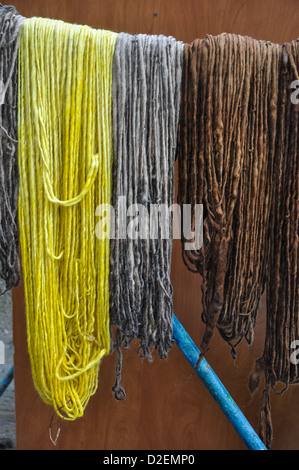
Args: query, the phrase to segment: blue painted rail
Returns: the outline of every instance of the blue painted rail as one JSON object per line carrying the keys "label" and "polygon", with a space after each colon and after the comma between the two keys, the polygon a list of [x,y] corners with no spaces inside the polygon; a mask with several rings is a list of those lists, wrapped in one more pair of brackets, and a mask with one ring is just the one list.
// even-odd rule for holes
{"label": "blue painted rail", "polygon": [[14,368],[12,365],[11,367],[5,376],[0,385],[0,396],[2,395],[13,379],[14,377]]}
{"label": "blue painted rail", "polygon": [[[250,424],[245,417],[215,373],[209,365],[205,358],[202,359],[196,371],[197,374],[227,417],[247,446],[251,450],[267,450],[267,449]],[[173,336],[176,343],[193,368],[195,368],[200,352],[195,344],[174,314],[173,317]]]}

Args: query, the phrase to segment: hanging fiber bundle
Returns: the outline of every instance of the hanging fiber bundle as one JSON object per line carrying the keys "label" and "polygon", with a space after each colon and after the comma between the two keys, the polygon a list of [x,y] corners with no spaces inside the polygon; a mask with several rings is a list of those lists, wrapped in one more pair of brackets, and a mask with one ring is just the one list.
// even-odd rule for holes
{"label": "hanging fiber bundle", "polygon": [[[176,151],[183,49],[183,44],[170,37],[142,35],[133,36],[122,33],[117,37],[113,66],[113,137],[114,141],[113,198],[113,206],[115,210],[115,237],[111,241],[111,270],[110,274],[111,288],[111,323],[116,329],[116,345],[118,352],[117,377],[114,389],[116,398],[125,399],[125,393],[120,383],[122,356],[121,347],[123,343],[128,348],[134,337],[138,337],[140,344],[138,351],[140,356],[152,359],[152,348],[158,349],[160,358],[165,358],[173,343],[172,334],[172,288],[170,277],[172,242],[172,220],[170,216],[168,233],[164,232],[160,224],[156,225],[156,233],[147,217],[155,205],[169,208],[174,203],[174,168]],[[136,237],[129,234],[126,229],[133,217],[126,216],[129,208],[133,209],[130,215],[140,216]],[[118,205],[122,196],[124,204]]]}
{"label": "hanging fiber bundle", "polygon": [[1,107],[0,120],[0,231],[0,276],[5,282],[5,289],[0,294],[1,295],[13,287],[18,285],[20,281],[19,242],[18,215],[18,157],[17,114],[18,92],[18,43],[19,33],[23,18],[12,6],[4,6],[0,5],[0,103]]}
{"label": "hanging fiber bundle", "polygon": [[235,346],[244,338],[251,344],[261,296],[265,289],[268,255],[267,235],[271,198],[271,187],[276,131],[278,82],[281,47],[271,43],[231,34],[222,34],[215,37],[209,35],[204,39],[185,45],[178,156],[179,164],[178,204],[203,204],[204,214],[204,233],[202,249],[195,251],[184,251],[182,244],[183,259],[190,270],[202,274],[202,286],[203,318],[206,328],[200,349],[203,355],[207,352],[215,327],[230,345],[235,356]]}
{"label": "hanging fiber bundle", "polygon": [[100,360],[110,352],[109,309],[109,240],[96,238],[96,208],[100,203],[111,203],[112,144],[111,99],[112,61],[117,34],[84,26],[67,24],[61,21],[39,18],[25,19],[20,35],[19,54],[19,156],[20,178],[19,208],[20,236],[26,305],[28,347],[35,387],[44,401],[54,407],[58,415],[71,421],[82,415],[90,397],[97,389]]}
{"label": "hanging fiber bundle", "polygon": [[[299,204],[299,104],[291,101],[294,90],[291,86],[294,80],[299,80],[299,40],[283,45],[283,58],[281,65],[279,80],[279,100],[277,134],[273,179],[272,203],[269,232],[270,250],[267,285],[267,316],[265,346],[263,356],[257,360],[254,370],[250,378],[249,386],[252,393],[258,386],[263,373],[265,377],[265,386],[262,394],[260,428],[260,434],[269,449],[273,438],[270,408],[270,391],[271,387],[277,394],[282,394],[290,384],[299,383],[299,368],[297,351],[299,335],[299,274],[298,270]],[[295,93],[294,98],[298,100]]]}

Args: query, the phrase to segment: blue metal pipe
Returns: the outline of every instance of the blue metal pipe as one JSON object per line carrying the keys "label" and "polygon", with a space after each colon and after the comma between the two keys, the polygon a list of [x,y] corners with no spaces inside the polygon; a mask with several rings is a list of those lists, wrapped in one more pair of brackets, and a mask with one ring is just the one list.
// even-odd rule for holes
{"label": "blue metal pipe", "polygon": [[4,392],[11,382],[13,380],[14,376],[14,366],[11,366],[11,367],[6,375],[0,385],[0,398]]}
{"label": "blue metal pipe", "polygon": [[[268,450],[236,404],[226,389],[208,363],[204,357],[203,357],[196,371],[197,374],[236,430],[242,439],[250,450]],[[195,368],[200,352],[195,344],[174,314],[173,317],[173,336],[176,343],[193,368]]]}

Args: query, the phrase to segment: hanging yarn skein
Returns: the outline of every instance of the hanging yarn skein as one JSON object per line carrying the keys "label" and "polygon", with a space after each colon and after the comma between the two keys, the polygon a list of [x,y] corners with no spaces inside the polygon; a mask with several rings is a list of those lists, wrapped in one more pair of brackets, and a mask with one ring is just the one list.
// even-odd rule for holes
{"label": "hanging yarn skein", "polygon": [[19,241],[18,212],[18,137],[17,132],[18,74],[18,45],[19,33],[23,20],[13,6],[4,6],[0,3],[0,103],[1,107],[0,118],[0,229],[0,277],[5,283],[5,288],[0,294],[1,295],[19,284],[20,280]]}
{"label": "hanging yarn skein", "polygon": [[20,35],[19,54],[19,156],[20,178],[19,208],[20,236],[25,291],[28,347],[35,387],[44,401],[53,406],[59,416],[70,421],[83,415],[85,407],[97,388],[100,362],[110,351],[109,310],[109,240],[96,238],[96,209],[99,204],[111,202],[112,147],[111,98],[112,64],[116,33],[44,18],[25,19]]}
{"label": "hanging yarn skein", "polygon": [[291,385],[299,382],[299,366],[296,352],[298,348],[299,330],[299,274],[298,270],[299,258],[298,242],[299,236],[299,122],[299,104],[291,101],[294,90],[291,86],[294,80],[299,80],[299,40],[283,45],[283,59],[281,63],[279,79],[279,99],[277,135],[273,176],[272,204],[269,231],[270,249],[267,284],[267,315],[265,345],[262,357],[257,360],[254,370],[250,377],[249,387],[253,393],[259,385],[263,374],[265,377],[265,385],[262,394],[260,420],[260,434],[269,449],[273,436],[270,401],[270,389],[278,394],[282,394]]}
{"label": "hanging yarn skein", "polygon": [[208,350],[215,327],[231,346],[234,358],[236,353],[235,346],[244,338],[251,344],[261,296],[265,289],[268,255],[267,231],[270,211],[273,165],[276,131],[278,82],[281,46],[232,34],[222,34],[215,37],[209,35],[204,39],[185,45],[178,155],[179,166],[178,204],[203,204],[204,214],[203,247],[197,251],[182,251],[185,263],[189,270],[202,274],[202,286],[203,320],[206,326],[200,349],[203,355]]}
{"label": "hanging yarn skein", "polygon": [[[160,209],[163,204],[167,209],[174,203],[174,168],[176,153],[183,51],[183,44],[170,37],[150,35],[131,35],[122,33],[117,37],[113,66],[113,139],[114,143],[113,196],[113,204],[115,212],[115,237],[111,241],[110,271],[111,293],[111,324],[114,328],[118,355],[116,382],[113,388],[117,399],[125,399],[125,390],[120,385],[122,361],[122,344],[127,348],[135,337],[139,339],[138,355],[152,359],[152,349],[158,349],[160,358],[165,358],[173,343],[172,330],[172,287],[170,277],[173,219],[169,218],[169,225],[164,233],[158,220],[153,216],[149,222],[152,208]],[[129,226],[136,223],[130,236]],[[167,220],[162,213],[162,223]],[[125,203],[118,204],[121,197]]]}

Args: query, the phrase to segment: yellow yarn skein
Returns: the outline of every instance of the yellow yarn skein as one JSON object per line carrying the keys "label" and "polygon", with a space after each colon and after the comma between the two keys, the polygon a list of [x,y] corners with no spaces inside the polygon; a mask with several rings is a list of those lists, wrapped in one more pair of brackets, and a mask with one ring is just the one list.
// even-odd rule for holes
{"label": "yellow yarn skein", "polygon": [[99,239],[95,233],[96,220],[95,211],[98,204],[111,202],[112,150],[111,91],[113,55],[117,33],[43,18],[32,18],[24,20],[19,39],[19,217],[21,250],[26,306],[27,339],[34,384],[43,400],[54,407],[58,415],[71,421],[82,415],[89,400],[97,389],[99,368],[102,358],[110,352],[109,310],[109,238]]}

